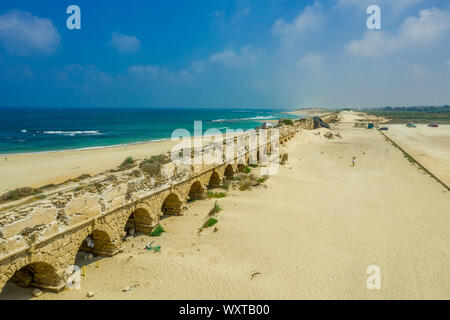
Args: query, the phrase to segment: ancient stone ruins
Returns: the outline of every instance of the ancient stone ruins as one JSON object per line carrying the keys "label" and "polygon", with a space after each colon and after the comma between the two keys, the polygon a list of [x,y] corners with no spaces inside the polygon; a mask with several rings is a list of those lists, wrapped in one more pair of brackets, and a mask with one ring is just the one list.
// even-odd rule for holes
{"label": "ancient stone ruins", "polygon": [[[112,256],[120,252],[123,239],[129,230],[145,233],[149,233],[157,226],[162,215],[182,215],[185,205],[189,199],[201,198],[208,187],[220,185],[224,179],[242,170],[249,161],[263,152],[270,156],[272,150],[291,139],[299,130],[301,126],[308,126],[308,122],[294,122],[293,125],[283,125],[278,127],[279,133],[278,141],[267,141],[252,150],[247,146],[242,154],[233,153],[234,162],[215,165],[188,165],[181,163],[168,162],[162,165],[157,175],[151,176],[144,174],[135,168],[124,170],[114,170],[89,178],[87,182],[59,186],[45,193],[45,196],[24,198],[17,201],[0,204],[0,291],[10,279],[24,286],[31,286],[57,292],[63,289],[71,275],[68,271],[75,262],[76,256],[79,251],[91,252],[95,255]],[[277,153],[277,157],[287,159],[286,155]],[[206,147],[201,152],[208,152]]]}

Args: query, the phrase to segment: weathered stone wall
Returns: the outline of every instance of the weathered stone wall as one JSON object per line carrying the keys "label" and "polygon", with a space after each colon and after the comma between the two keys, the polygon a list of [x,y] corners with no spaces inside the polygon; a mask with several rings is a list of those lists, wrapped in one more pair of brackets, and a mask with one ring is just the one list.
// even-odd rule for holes
{"label": "weathered stone wall", "polygon": [[[164,214],[180,215],[189,197],[201,197],[207,187],[219,185],[226,176],[230,177],[238,171],[238,164],[248,164],[259,150],[257,146],[253,149],[247,147],[243,152],[224,150],[224,158],[235,162],[211,165],[176,163],[171,162],[162,166],[160,175],[153,177],[142,175],[138,177],[130,173],[133,169],[117,172],[101,179],[94,178],[91,184],[70,190],[59,190],[45,199],[30,203],[25,202],[0,213],[0,290],[13,275],[21,283],[57,291],[63,288],[69,275],[67,271],[74,262],[80,248],[87,251],[91,250],[94,254],[110,256],[120,252],[123,238],[130,229],[140,232],[150,233],[158,224],[160,217]],[[298,130],[297,126],[282,126],[278,143],[284,143],[293,137]],[[90,248],[86,239],[89,235],[95,246]],[[269,140],[264,148],[273,149]],[[207,148],[202,152],[209,152]]]}

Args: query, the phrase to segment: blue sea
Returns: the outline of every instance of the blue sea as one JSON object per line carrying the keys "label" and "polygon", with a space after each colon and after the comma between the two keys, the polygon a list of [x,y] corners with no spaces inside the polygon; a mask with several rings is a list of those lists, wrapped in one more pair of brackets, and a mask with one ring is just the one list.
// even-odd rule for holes
{"label": "blue sea", "polygon": [[128,109],[110,108],[86,109],[48,108],[0,108],[0,154],[39,152],[100,147],[136,143],[154,140],[170,139],[174,129],[185,128],[193,134],[194,121],[203,121],[203,132],[210,128],[217,128],[224,132],[226,128],[247,130],[261,125],[261,120],[270,120],[282,118],[296,118],[296,116],[284,113],[280,110],[206,109],[170,109],[166,108],[154,109]]}

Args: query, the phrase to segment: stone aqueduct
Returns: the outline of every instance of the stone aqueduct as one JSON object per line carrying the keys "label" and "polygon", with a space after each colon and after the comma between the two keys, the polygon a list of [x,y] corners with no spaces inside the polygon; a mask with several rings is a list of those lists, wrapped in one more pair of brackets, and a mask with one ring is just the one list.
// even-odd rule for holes
{"label": "stone aqueduct", "polygon": [[[158,224],[162,214],[181,215],[187,200],[202,197],[207,187],[220,185],[224,179],[243,169],[255,151],[246,147],[244,156],[233,155],[234,163],[214,165],[189,165],[186,169],[172,163],[163,166],[160,181],[146,176],[136,178],[125,171],[120,173],[117,179],[96,184],[97,190],[88,189],[60,190],[44,199],[20,203],[0,208],[0,292],[9,279],[14,278],[24,285],[42,288],[50,291],[57,292],[65,288],[68,276],[67,270],[74,264],[78,252],[90,250],[96,255],[112,256],[120,252],[127,225],[132,225],[136,231],[146,233],[151,232]],[[275,142],[283,145],[299,131],[299,125],[279,127],[279,141],[267,141],[264,148],[270,152]],[[89,235],[94,243],[93,248],[86,246],[86,239]]]}

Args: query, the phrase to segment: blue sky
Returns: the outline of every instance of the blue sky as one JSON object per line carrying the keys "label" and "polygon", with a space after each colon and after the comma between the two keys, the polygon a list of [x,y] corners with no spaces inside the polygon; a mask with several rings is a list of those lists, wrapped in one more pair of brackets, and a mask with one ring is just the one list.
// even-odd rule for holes
{"label": "blue sky", "polygon": [[[272,0],[262,1],[230,0],[164,1],[2,0],[0,4],[0,106],[101,107],[203,107],[288,108],[314,106],[339,107],[422,105],[441,105],[450,103],[450,2],[443,0],[338,0],[304,1]],[[366,8],[373,3],[381,6],[382,30],[366,30]],[[81,30],[68,30],[66,26],[66,7],[76,3],[81,9]]]}

